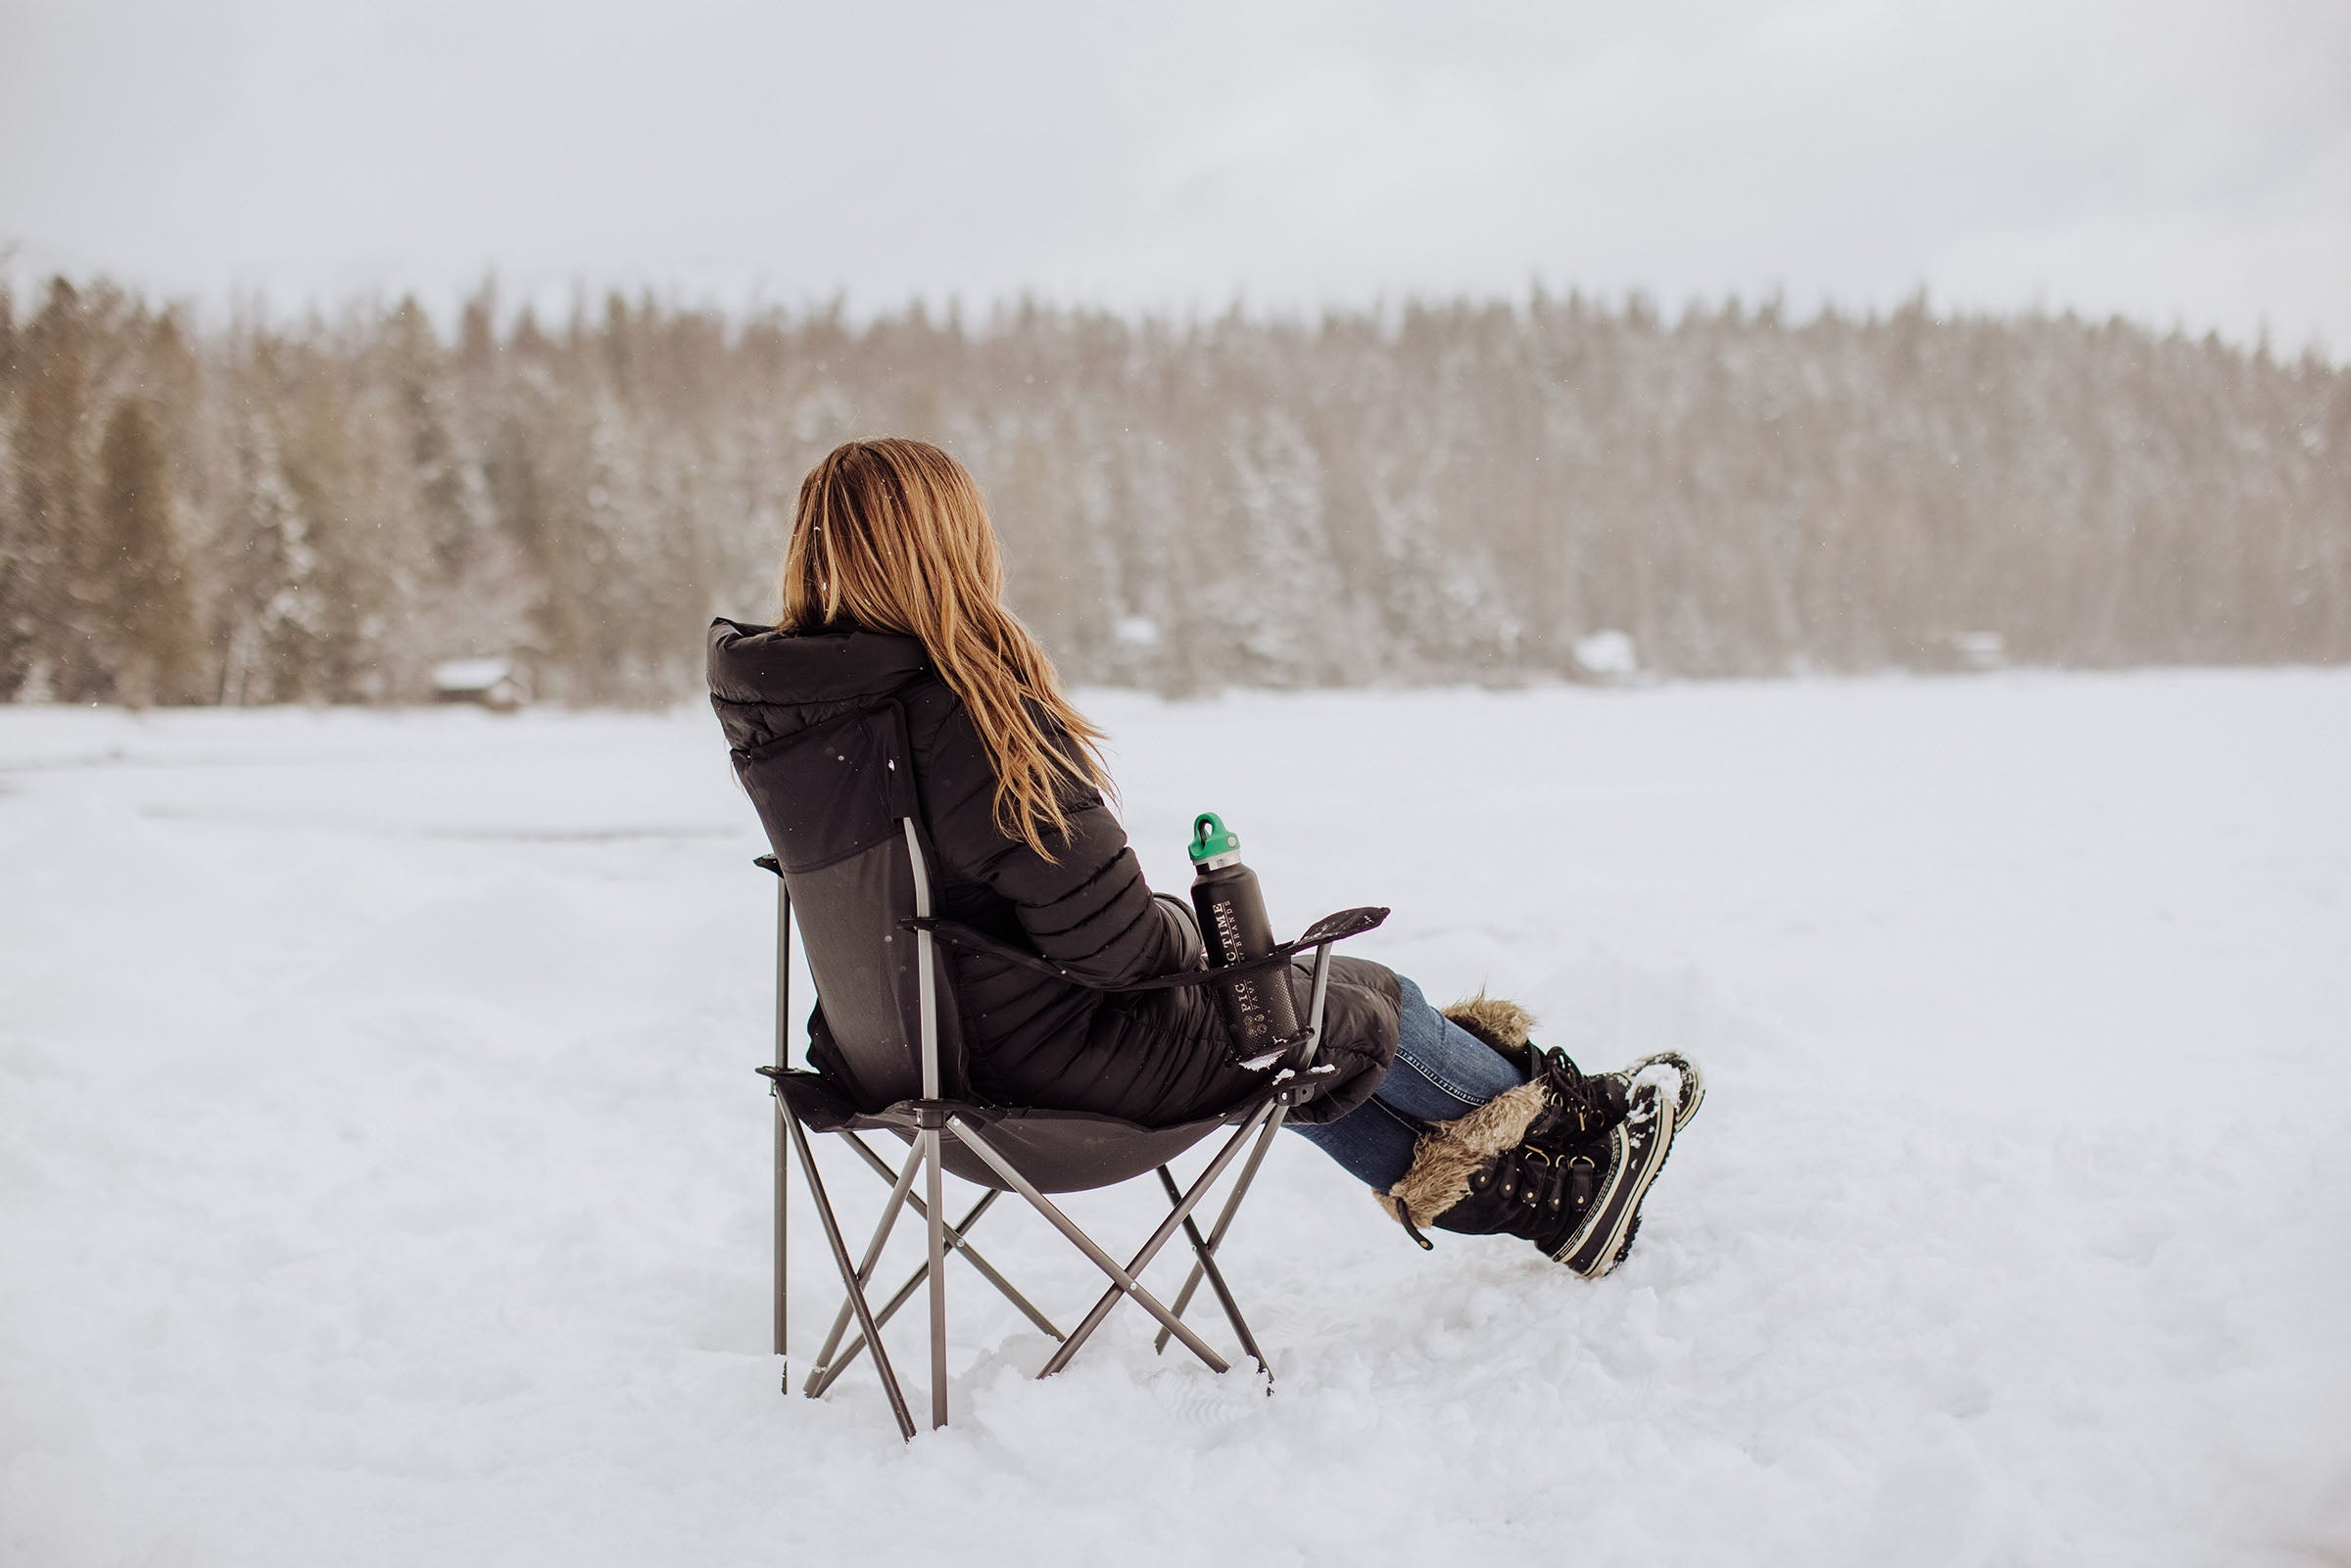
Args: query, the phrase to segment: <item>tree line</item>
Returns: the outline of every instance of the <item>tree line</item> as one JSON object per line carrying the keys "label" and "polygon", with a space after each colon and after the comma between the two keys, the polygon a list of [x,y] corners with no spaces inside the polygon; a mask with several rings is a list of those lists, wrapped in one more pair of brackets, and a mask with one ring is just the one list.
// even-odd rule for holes
{"label": "tree line", "polygon": [[1574,673],[1577,641],[1605,628],[1629,633],[1649,669],[1699,676],[1934,667],[1962,633],[1998,633],[2013,659],[2055,666],[2351,659],[2351,373],[2329,362],[2068,315],[1946,316],[1920,298],[1888,314],[1787,317],[1776,304],[1695,306],[1669,320],[1641,298],[1429,302],[1303,317],[1150,318],[1021,303],[974,320],[918,307],[858,323],[835,306],[736,316],[617,295],[552,324],[482,290],[443,331],[410,300],[290,324],[249,314],[214,326],[106,282],[57,280],[24,301],[0,288],[0,697],[79,702],[408,701],[427,694],[435,661],[491,652],[524,659],[543,696],[582,702],[663,702],[695,691],[707,616],[766,617],[799,475],[851,435],[915,434],[950,449],[980,477],[1006,546],[1014,601],[1071,678],[1191,692],[1226,686],[1523,679]]}

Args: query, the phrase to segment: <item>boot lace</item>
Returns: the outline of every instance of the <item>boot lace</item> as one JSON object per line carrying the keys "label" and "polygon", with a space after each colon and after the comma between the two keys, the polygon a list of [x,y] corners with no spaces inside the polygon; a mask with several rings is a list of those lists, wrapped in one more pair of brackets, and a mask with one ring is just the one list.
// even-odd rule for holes
{"label": "boot lace", "polygon": [[1599,1138],[1627,1116],[1629,1086],[1616,1074],[1586,1075],[1562,1049],[1555,1047],[1534,1056],[1535,1079],[1543,1084],[1547,1110],[1529,1138],[1556,1155],[1564,1145]]}

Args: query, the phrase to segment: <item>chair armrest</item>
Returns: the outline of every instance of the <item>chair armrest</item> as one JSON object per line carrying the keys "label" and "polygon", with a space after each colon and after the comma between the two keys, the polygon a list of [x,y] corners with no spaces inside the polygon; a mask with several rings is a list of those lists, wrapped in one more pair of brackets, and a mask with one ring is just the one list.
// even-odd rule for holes
{"label": "chair armrest", "polygon": [[1367,906],[1340,911],[1326,916],[1316,922],[1294,942],[1288,945],[1293,951],[1319,947],[1365,933],[1381,926],[1391,912],[1387,907]]}

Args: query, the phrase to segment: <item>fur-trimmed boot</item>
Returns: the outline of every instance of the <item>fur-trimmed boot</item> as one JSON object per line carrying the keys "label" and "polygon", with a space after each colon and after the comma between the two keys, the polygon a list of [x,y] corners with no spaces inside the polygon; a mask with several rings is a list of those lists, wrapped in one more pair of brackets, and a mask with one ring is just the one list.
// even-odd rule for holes
{"label": "fur-trimmed boot", "polygon": [[[1536,1020],[1522,1005],[1482,993],[1444,1009],[1444,1016],[1518,1066],[1530,1080],[1462,1117],[1430,1126],[1417,1141],[1411,1169],[1380,1201],[1425,1249],[1422,1225],[1474,1234],[1511,1233],[1533,1241],[1548,1255],[1589,1278],[1605,1274],[1624,1256],[1638,1227],[1640,1206],[1680,1130],[1695,1113],[1704,1089],[1695,1067],[1676,1054],[1654,1055],[1621,1071],[1588,1075],[1559,1048],[1539,1052],[1530,1041]],[[1635,1077],[1653,1067],[1670,1067],[1679,1076],[1672,1099]]]}
{"label": "fur-trimmed boot", "polygon": [[1596,1278],[1608,1272],[1630,1248],[1645,1195],[1664,1163],[1676,1130],[1675,1118],[1653,1083],[1636,1086],[1624,1111],[1598,1136],[1581,1136],[1539,1079],[1505,1092],[1463,1117],[1431,1125],[1418,1139],[1410,1170],[1380,1201],[1424,1249],[1430,1245],[1418,1227],[1429,1225],[1463,1233],[1519,1235],[1580,1275]]}

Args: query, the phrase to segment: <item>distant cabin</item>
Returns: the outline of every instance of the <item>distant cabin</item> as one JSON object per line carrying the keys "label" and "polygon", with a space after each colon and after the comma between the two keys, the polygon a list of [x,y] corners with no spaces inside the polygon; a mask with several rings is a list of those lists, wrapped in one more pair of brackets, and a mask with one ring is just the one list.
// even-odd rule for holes
{"label": "distant cabin", "polygon": [[1605,629],[1576,638],[1572,645],[1572,665],[1568,673],[1571,678],[1594,684],[1612,685],[1630,684],[1639,677],[1640,667],[1636,646],[1630,635],[1620,630]]}
{"label": "distant cabin", "polygon": [[1977,631],[1955,634],[1951,639],[1952,652],[1961,668],[1973,671],[1984,671],[2002,668],[2007,661],[2004,636],[1998,632]]}
{"label": "distant cabin", "polygon": [[2004,636],[1995,631],[1964,631],[1942,634],[1930,639],[1923,649],[1925,669],[1951,672],[1985,672],[2005,668],[2008,662]]}
{"label": "distant cabin", "polygon": [[524,670],[510,657],[495,656],[445,661],[434,666],[432,676],[436,700],[443,703],[471,703],[502,712],[511,712],[523,706],[529,698],[529,685]]}

